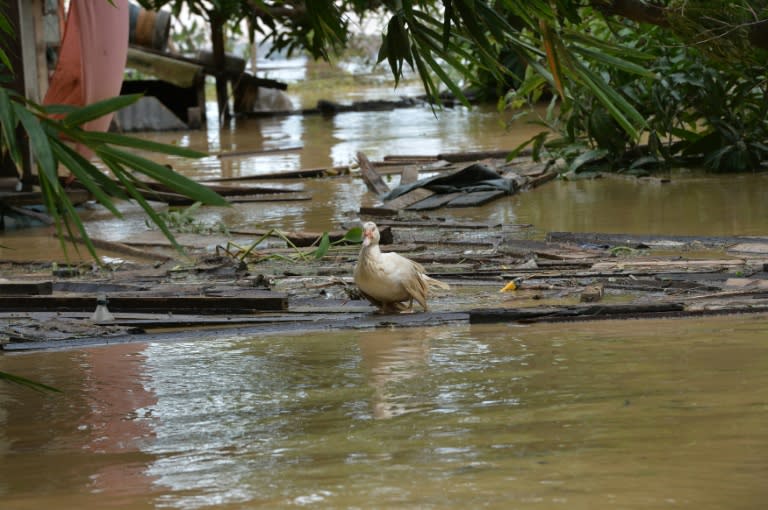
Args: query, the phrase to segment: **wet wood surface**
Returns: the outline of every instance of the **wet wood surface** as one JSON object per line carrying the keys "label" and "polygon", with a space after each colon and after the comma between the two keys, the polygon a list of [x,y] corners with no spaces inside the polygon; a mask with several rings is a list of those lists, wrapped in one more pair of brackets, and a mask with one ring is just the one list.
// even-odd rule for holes
{"label": "wet wood surface", "polygon": [[[336,245],[320,258],[298,256],[297,248],[311,254],[320,232],[303,232],[308,248],[268,247],[246,257],[200,255],[193,263],[168,260],[159,264],[132,263],[111,270],[88,268],[67,273],[70,277],[57,277],[48,269],[15,264],[4,267],[12,276],[0,290],[0,342],[7,351],[118,342],[190,338],[214,334],[253,334],[314,330],[508,322],[522,323],[655,318],[768,312],[768,260],[760,254],[729,251],[733,238],[688,256],[688,251],[671,252],[665,243],[663,252],[650,248],[614,251],[628,238],[614,233],[616,243],[585,244],[574,234],[574,242],[525,239],[525,227],[493,223],[448,221],[422,217],[413,220],[391,219],[381,225],[393,242],[381,249],[398,252],[425,265],[429,274],[452,285],[451,291],[440,291],[430,298],[430,313],[380,314],[359,296],[351,276],[359,247],[355,245]],[[91,321],[98,295],[105,294],[114,320],[107,324]],[[700,246],[710,241],[684,236],[664,240]],[[483,248],[468,256],[467,245]],[[342,239],[345,231],[339,230],[333,238]],[[565,239],[561,234],[549,239]]]}

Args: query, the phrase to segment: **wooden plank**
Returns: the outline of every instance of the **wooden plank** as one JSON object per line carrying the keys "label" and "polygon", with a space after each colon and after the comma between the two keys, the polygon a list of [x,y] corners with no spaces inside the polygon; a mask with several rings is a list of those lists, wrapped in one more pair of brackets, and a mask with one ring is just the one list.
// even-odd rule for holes
{"label": "wooden plank", "polygon": [[[502,223],[468,222],[443,221],[437,220],[409,220],[405,221],[397,220],[383,220],[377,223],[379,227],[386,226],[401,228],[434,228],[456,230],[492,229],[502,227]],[[532,225],[508,225],[508,227],[521,227],[530,228]]]}
{"label": "wooden plank", "polygon": [[162,54],[139,49],[134,47],[129,47],[127,57],[127,65],[159,79],[181,87],[188,88],[194,86],[199,80],[204,70],[203,66],[197,64],[171,57],[166,54]]}
{"label": "wooden plank", "polygon": [[728,247],[728,251],[731,252],[745,253],[757,255],[768,255],[768,243],[762,242],[742,242]]}
{"label": "wooden plank", "polygon": [[397,216],[398,210],[381,206],[375,207],[361,206],[358,211],[361,217],[369,217],[382,218],[394,216]]}
{"label": "wooden plank", "polygon": [[436,159],[452,162],[465,162],[478,161],[486,159],[505,159],[513,150],[502,149],[497,150],[477,151],[472,151],[437,154]]}
{"label": "wooden plank", "polygon": [[427,198],[409,206],[405,209],[413,211],[432,210],[442,207],[448,203],[464,194],[461,192],[453,192],[455,193],[435,194]]}
{"label": "wooden plank", "polygon": [[502,190],[490,190],[488,191],[484,191],[464,193],[445,204],[450,208],[468,207],[481,206],[508,194]]}
{"label": "wooden plank", "polygon": [[400,185],[410,184],[417,181],[419,176],[419,171],[418,167],[410,165],[404,168],[401,174]]}
{"label": "wooden plank", "polygon": [[292,170],[281,170],[267,173],[233,177],[224,177],[207,179],[201,182],[207,183],[212,182],[240,182],[254,180],[268,180],[287,179],[310,178],[344,175],[349,173],[349,166],[334,166],[330,167],[315,168]]}
{"label": "wooden plank", "polygon": [[390,188],[386,184],[370,162],[365,154],[361,152],[357,152],[357,158],[361,173],[361,176],[369,191],[379,196],[381,196],[389,192]]}
{"label": "wooden plank", "polygon": [[667,248],[679,248],[694,244],[706,247],[716,247],[716,248],[737,246],[741,243],[755,243],[759,245],[768,242],[768,237],[747,237],[671,235],[643,235],[620,233],[610,233],[588,232],[583,233],[569,232],[548,232],[546,241],[559,242],[565,242],[577,244],[591,244],[617,246]]}
{"label": "wooden plank", "polygon": [[394,210],[402,210],[415,203],[425,199],[435,194],[435,192],[422,188],[416,188],[392,200],[383,202],[383,208]]}
{"label": "wooden plank", "polygon": [[[108,296],[108,307],[111,312],[178,313],[190,313],[203,315],[218,314],[242,314],[263,311],[286,310],[288,305],[286,295],[267,291],[244,291],[235,296],[212,297],[208,296],[145,296],[141,295],[129,296]],[[96,307],[96,297],[77,295],[51,295],[49,296],[0,296],[0,309],[7,311],[24,311],[28,312],[41,311],[93,311]]]}
{"label": "wooden plank", "polygon": [[[20,192],[0,192],[0,202],[4,205],[20,207],[30,205],[39,205],[43,204],[42,193],[38,191]],[[79,188],[65,189],[64,192],[73,204],[77,205],[85,202],[92,197],[89,191]]]}
{"label": "wooden plank", "polygon": [[639,317],[680,312],[685,310],[684,305],[680,303],[659,303],[657,304],[628,304],[606,305],[580,305],[557,307],[539,307],[508,309],[476,309],[470,311],[470,323],[527,322],[565,320],[593,320],[597,319]]}
{"label": "wooden plank", "polygon": [[[156,254],[143,249],[138,249],[123,243],[104,240],[102,239],[95,238],[91,236],[90,240],[94,247],[98,249],[107,250],[111,252],[146,260],[147,259],[160,260],[164,261],[171,260],[171,257],[163,255]],[[67,240],[81,244],[85,244],[84,240],[80,238],[67,237]]]}
{"label": "wooden plank", "polygon": [[592,269],[596,271],[647,271],[659,273],[664,272],[669,272],[715,270],[721,270],[736,267],[740,267],[745,265],[745,260],[738,260],[729,259],[725,260],[627,260],[612,262],[599,262],[592,265]]}
{"label": "wooden plank", "polygon": [[382,158],[384,162],[393,161],[398,163],[413,164],[431,163],[438,161],[437,156],[421,155],[386,155]]}
{"label": "wooden plank", "polygon": [[51,280],[43,281],[25,281],[19,280],[15,281],[9,280],[0,280],[0,295],[43,295],[52,294],[53,290],[53,284]]}
{"label": "wooden plank", "polygon": [[304,146],[292,146],[292,147],[260,149],[251,149],[237,150],[223,151],[212,154],[217,156],[219,159],[232,157],[249,156],[256,156],[266,154],[293,152],[302,150]]}
{"label": "wooden plank", "polygon": [[768,290],[768,280],[764,279],[742,278],[728,278],[724,284],[724,288],[731,289]]}
{"label": "wooden plank", "polygon": [[528,188],[535,188],[539,186],[555,179],[559,175],[557,171],[552,171],[541,174],[535,177],[529,177],[525,186]]}
{"label": "wooden plank", "polygon": [[312,195],[305,193],[277,193],[273,194],[241,195],[226,198],[229,203],[248,203],[271,202],[307,201],[312,199]]}

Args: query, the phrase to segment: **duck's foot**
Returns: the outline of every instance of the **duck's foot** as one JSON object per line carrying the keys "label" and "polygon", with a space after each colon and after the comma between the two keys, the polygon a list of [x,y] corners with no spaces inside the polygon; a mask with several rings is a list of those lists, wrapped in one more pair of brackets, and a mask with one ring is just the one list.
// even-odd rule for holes
{"label": "duck's foot", "polygon": [[413,307],[409,307],[401,303],[388,303],[379,307],[376,313],[381,314],[399,314],[414,313]]}

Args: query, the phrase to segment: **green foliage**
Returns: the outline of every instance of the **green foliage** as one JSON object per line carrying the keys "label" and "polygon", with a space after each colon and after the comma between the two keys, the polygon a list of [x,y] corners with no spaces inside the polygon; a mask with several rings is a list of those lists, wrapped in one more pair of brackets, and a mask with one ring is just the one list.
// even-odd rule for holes
{"label": "green foliage", "polygon": [[[303,250],[298,247],[279,229],[271,229],[246,247],[242,247],[230,241],[225,247],[217,247],[217,254],[224,254],[243,262],[247,260],[256,263],[266,260],[283,260],[289,262],[307,262],[320,259],[327,255],[335,247],[351,244],[362,244],[362,227],[353,227],[339,240],[331,242],[328,232],[324,232],[313,244],[318,246],[308,250]],[[269,238],[277,238],[285,242],[293,252],[293,256],[288,256],[278,253],[261,253],[256,249]]]}
{"label": "green foliage", "polygon": [[[613,90],[611,98],[601,100],[593,83],[586,79],[568,83],[571,100],[562,102],[557,113],[538,120],[547,130],[518,147],[517,151],[534,144],[534,157],[564,157],[570,161],[569,171],[611,170],[632,172],[644,168],[657,168],[673,166],[700,166],[717,171],[755,171],[767,157],[768,123],[766,97],[766,75],[764,67],[738,62],[726,66],[707,58],[697,49],[681,45],[671,33],[658,27],[646,27],[623,23],[615,28],[599,18],[591,18],[567,30],[580,40],[586,32],[603,39],[603,47],[596,43],[593,50],[577,52],[584,56],[581,65],[587,66]],[[522,85],[507,96],[507,104],[513,107],[536,103],[549,85],[536,76],[528,74]],[[634,138],[622,120],[622,115],[607,105],[626,103],[645,120],[644,129]],[[646,61],[649,70],[645,74],[626,66],[627,60],[616,61],[609,48],[620,42],[626,54],[636,54]]]}
{"label": "green foliage", "polygon": [[[114,205],[113,198],[132,199],[139,203],[177,249],[181,249],[163,220],[146,201],[138,190],[144,185],[136,174],[142,174],[195,200],[212,205],[227,205],[226,201],[210,189],[176,173],[171,169],[123,149],[128,148],[187,157],[200,157],[205,154],[170,145],[166,145],[111,133],[90,132],[82,129],[82,124],[135,102],[139,96],[122,96],[106,100],[81,108],[66,106],[43,106],[33,103],[5,88],[0,88],[0,122],[2,126],[0,144],[8,151],[18,169],[22,167],[21,153],[15,133],[20,126],[29,141],[33,158],[37,165],[39,181],[46,209],[52,217],[64,251],[65,232],[71,236],[77,231],[93,257],[97,259],[96,251],[58,175],[58,165],[64,166],[93,194],[94,198],[117,217],[122,215]],[[79,144],[92,150],[112,172],[117,182],[110,179],[92,163],[73,148],[73,144]]]}
{"label": "green foliage", "polygon": [[[209,225],[202,222],[195,217],[195,215],[203,204],[200,201],[184,208],[170,208],[166,211],[162,211],[158,213],[159,216],[172,232],[179,233],[191,233],[205,235],[216,233],[220,233],[229,236],[229,230],[225,224],[218,222],[214,225]],[[150,221],[146,220],[147,227],[152,228],[154,224]]]}

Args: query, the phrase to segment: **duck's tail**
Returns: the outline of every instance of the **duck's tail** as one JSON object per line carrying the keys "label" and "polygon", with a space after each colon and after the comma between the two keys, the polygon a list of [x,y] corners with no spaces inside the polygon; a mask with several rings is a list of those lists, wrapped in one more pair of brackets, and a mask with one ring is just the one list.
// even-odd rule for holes
{"label": "duck's tail", "polygon": [[437,288],[445,290],[450,290],[450,285],[446,283],[436,279],[430,277],[423,273],[421,276],[424,282],[431,288]]}

